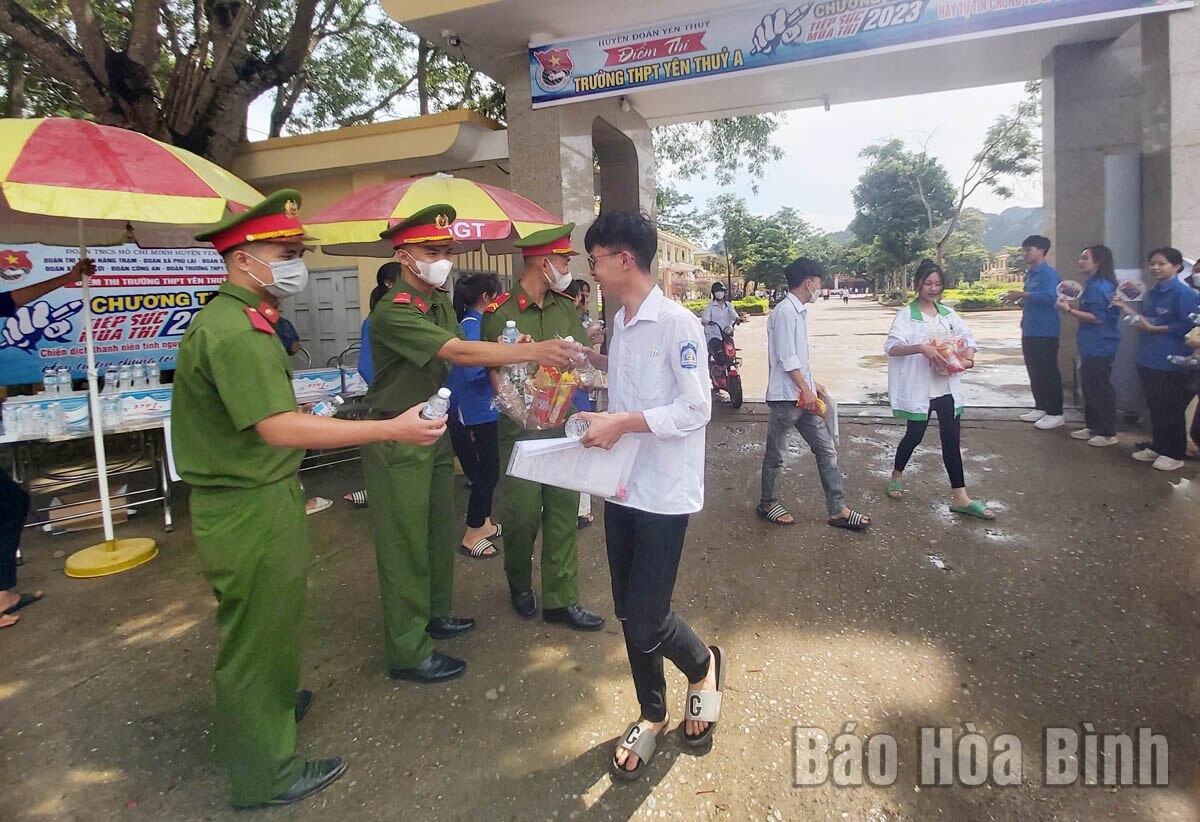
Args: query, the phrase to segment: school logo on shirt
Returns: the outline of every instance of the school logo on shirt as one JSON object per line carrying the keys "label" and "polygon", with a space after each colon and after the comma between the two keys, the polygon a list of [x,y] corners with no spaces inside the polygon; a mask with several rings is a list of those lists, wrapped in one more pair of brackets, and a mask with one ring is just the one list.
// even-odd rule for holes
{"label": "school logo on shirt", "polygon": [[690,369],[694,369],[698,367],[698,357],[696,344],[692,342],[685,342],[681,344],[680,353],[680,364],[681,368]]}

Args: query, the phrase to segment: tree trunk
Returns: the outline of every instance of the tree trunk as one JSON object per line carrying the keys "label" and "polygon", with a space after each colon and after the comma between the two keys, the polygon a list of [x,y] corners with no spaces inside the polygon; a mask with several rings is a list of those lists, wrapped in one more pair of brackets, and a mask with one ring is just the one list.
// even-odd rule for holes
{"label": "tree trunk", "polygon": [[429,115],[428,71],[430,54],[432,47],[426,40],[421,39],[418,48],[418,59],[416,71],[419,103],[419,114],[424,115]]}
{"label": "tree trunk", "polygon": [[18,56],[16,47],[10,44],[6,69],[7,77],[5,93],[6,107],[5,116],[9,118],[18,118],[22,116],[25,104],[25,87],[27,72],[24,60]]}

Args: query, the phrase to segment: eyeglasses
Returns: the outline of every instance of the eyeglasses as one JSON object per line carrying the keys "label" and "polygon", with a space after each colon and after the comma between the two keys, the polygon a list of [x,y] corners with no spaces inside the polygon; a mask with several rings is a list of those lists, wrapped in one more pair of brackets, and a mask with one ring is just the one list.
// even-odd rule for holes
{"label": "eyeglasses", "polygon": [[587,259],[590,270],[594,270],[598,259],[605,257],[627,253],[624,251],[618,251],[616,252],[611,252],[595,256],[588,254]]}

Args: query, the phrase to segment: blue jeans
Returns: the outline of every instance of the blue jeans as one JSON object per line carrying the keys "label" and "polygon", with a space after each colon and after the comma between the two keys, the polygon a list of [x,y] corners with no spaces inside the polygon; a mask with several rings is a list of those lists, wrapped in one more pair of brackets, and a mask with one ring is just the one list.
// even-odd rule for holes
{"label": "blue jeans", "polygon": [[830,516],[839,515],[845,506],[843,484],[837,461],[836,447],[822,417],[814,413],[805,411],[790,401],[770,401],[767,443],[762,466],[762,491],[760,505],[765,508],[777,501],[775,486],[782,468],[789,430],[795,429],[806,441],[816,457],[820,479],[825,493],[827,509]]}

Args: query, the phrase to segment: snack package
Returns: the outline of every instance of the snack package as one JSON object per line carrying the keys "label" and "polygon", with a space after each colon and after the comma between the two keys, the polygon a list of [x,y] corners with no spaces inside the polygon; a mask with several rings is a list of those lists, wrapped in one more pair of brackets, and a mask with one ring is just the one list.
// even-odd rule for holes
{"label": "snack package", "polygon": [[493,406],[528,430],[547,430],[562,426],[573,409],[572,398],[581,381],[573,369],[561,370],[539,366],[530,374],[534,364],[502,367]]}
{"label": "snack package", "polygon": [[962,373],[967,370],[960,357],[965,351],[965,341],[962,337],[954,336],[942,336],[933,338],[930,342],[946,362],[934,359],[930,360],[931,367],[938,373],[947,376]]}

